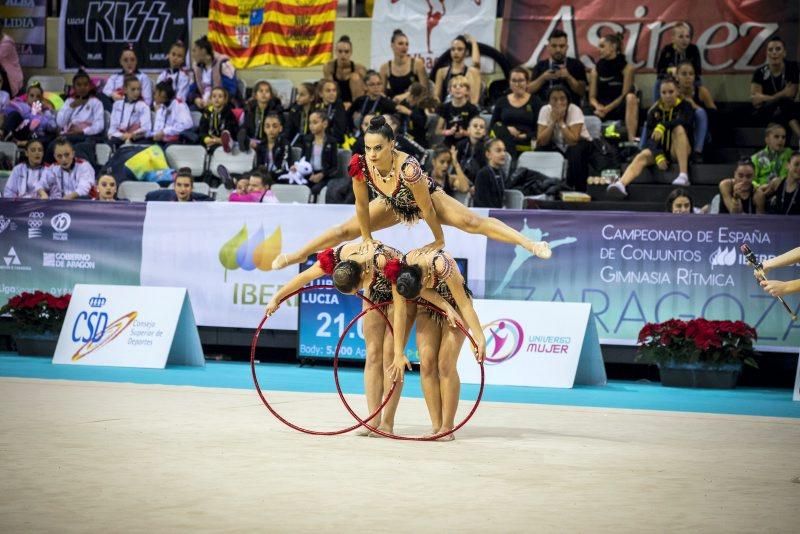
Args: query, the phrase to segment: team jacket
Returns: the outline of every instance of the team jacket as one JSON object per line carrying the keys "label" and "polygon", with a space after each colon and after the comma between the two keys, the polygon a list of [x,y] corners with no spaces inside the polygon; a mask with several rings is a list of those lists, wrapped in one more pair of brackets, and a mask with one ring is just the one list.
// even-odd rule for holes
{"label": "team jacket", "polygon": [[103,132],[104,126],[104,111],[103,106],[99,99],[90,96],[87,101],[72,109],[71,105],[75,99],[71,97],[65,103],[59,111],[56,118],[57,124],[61,132],[65,132],[73,126],[77,126],[82,129],[84,135],[89,136],[97,135]]}
{"label": "team jacket", "polygon": [[152,128],[152,116],[147,104],[142,99],[135,102],[129,102],[126,98],[115,102],[112,109],[111,116],[111,120],[108,132],[109,139],[116,137],[120,138],[124,134],[128,133],[139,134],[146,134],[150,132]]}
{"label": "team jacket", "polygon": [[70,170],[64,170],[60,165],[51,165],[47,166],[42,178],[37,187],[37,191],[41,189],[45,190],[51,199],[56,199],[61,198],[70,193],[76,193],[80,196],[87,196],[92,188],[95,184],[95,173],[93,168],[87,161],[76,157]]}

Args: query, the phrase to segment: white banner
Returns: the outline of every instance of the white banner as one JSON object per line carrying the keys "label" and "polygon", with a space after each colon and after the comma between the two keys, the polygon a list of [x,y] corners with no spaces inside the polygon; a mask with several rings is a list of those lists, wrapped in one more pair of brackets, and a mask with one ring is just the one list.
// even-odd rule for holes
{"label": "white banner", "polygon": [[[450,49],[451,41],[459,35],[469,34],[479,42],[494,47],[495,38],[496,0],[468,0],[431,2],[423,0],[376,0],[372,19],[371,66],[376,70],[394,56],[391,47],[391,37],[395,29],[400,29],[408,36],[409,42],[408,52],[411,56],[422,57],[425,61],[425,67],[429,72],[438,57]],[[470,50],[466,50],[469,58]],[[471,65],[471,59],[466,62]]]}
{"label": "white banner", "polygon": [[53,359],[53,364],[66,364],[153,368],[164,368],[166,363],[204,366],[203,352],[185,288],[78,284],[74,288]]}
{"label": "white banner", "polygon": [[[298,273],[297,265],[277,271],[271,271],[271,263],[281,252],[294,252],[314,237],[354,216],[356,211],[352,205],[338,205],[210,203],[148,203],[142,246],[141,284],[155,286],[179,286],[188,288],[199,325],[226,327],[254,328],[262,317],[264,308],[276,291]],[[477,296],[482,296],[485,271],[486,238],[481,235],[472,235],[453,228],[444,227],[447,250],[454,256],[468,259],[469,285]],[[375,238],[403,251],[428,244],[432,239],[430,230],[423,221],[411,227],[399,225],[373,234]],[[268,329],[297,330],[297,298],[284,304],[267,324]],[[474,209],[475,213],[486,216],[489,210]]]}
{"label": "white banner", "polygon": [[[572,388],[575,383],[601,385],[606,384],[606,376],[594,319],[591,314],[591,304],[584,303],[490,300],[476,300],[474,305],[486,338],[486,358],[485,365],[486,384],[522,386]],[[480,369],[475,363],[469,343],[465,342],[458,360],[458,371],[463,383],[480,383]]]}

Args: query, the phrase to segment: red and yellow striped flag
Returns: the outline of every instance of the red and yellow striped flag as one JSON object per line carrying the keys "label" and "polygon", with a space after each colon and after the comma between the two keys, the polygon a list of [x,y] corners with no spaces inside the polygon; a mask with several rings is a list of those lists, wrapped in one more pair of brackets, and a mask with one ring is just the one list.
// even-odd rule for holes
{"label": "red and yellow striped flag", "polygon": [[288,67],[303,67],[325,63],[332,56],[337,0],[211,0],[209,15],[209,38],[215,50],[229,57],[235,67],[241,69],[267,64]]}

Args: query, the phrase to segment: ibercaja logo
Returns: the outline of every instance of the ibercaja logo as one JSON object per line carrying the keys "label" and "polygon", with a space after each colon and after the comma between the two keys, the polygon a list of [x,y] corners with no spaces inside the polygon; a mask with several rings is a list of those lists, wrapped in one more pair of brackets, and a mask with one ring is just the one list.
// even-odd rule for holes
{"label": "ibercaja logo", "polygon": [[502,318],[483,325],[483,330],[486,340],[486,354],[485,361],[489,364],[498,364],[511,359],[518,354],[522,346],[524,338],[523,330],[521,326],[517,321],[507,318]]}
{"label": "ibercaja logo", "polygon": [[77,317],[71,331],[71,338],[74,343],[84,343],[72,357],[72,361],[77,361],[108,344],[116,338],[126,329],[131,326],[138,315],[138,311],[132,311],[115,320],[109,322],[108,314],[101,309],[108,303],[106,298],[99,294],[89,299],[89,310],[82,310]]}
{"label": "ibercaja logo", "polygon": [[248,236],[246,223],[238,233],[223,245],[219,252],[219,261],[225,269],[225,278],[227,282],[227,271],[241,268],[246,271],[258,269],[262,271],[268,271],[272,269],[272,262],[277,258],[281,251],[282,240],[281,227],[277,227],[269,237],[265,238],[265,233],[262,225],[252,236]]}

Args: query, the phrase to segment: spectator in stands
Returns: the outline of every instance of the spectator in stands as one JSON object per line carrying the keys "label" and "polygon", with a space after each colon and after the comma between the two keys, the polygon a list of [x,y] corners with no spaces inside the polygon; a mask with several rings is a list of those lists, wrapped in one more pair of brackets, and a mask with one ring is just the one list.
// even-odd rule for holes
{"label": "spectator in stands", "polygon": [[477,175],[478,171],[487,165],[485,154],[485,144],[488,139],[487,134],[487,125],[484,118],[479,115],[474,117],[470,120],[467,132],[468,136],[460,141],[456,146],[457,150],[457,159],[468,179],[474,181]]}
{"label": "spectator in stands", "polygon": [[410,87],[408,91],[408,98],[397,104],[397,112],[402,118],[402,124],[401,128],[405,136],[426,149],[429,145],[427,131],[429,114],[434,114],[437,106],[436,102],[430,95],[427,87],[418,82],[414,82]]}
{"label": "spectator in stands", "polygon": [[27,143],[26,150],[26,161],[18,163],[12,170],[10,175],[5,185],[3,193],[3,198],[37,198],[37,187],[47,171],[43,163],[45,149],[42,141],[34,138]]}
{"label": "spectator in stands", "polygon": [[451,98],[448,102],[440,105],[438,112],[439,118],[436,130],[436,135],[444,137],[444,144],[449,147],[454,145],[462,139],[468,136],[467,130],[470,120],[475,116],[479,115],[479,109],[475,105],[468,101],[469,85],[468,79],[462,75],[451,78],[449,91]]}
{"label": "spectator in stands", "polygon": [[606,35],[599,40],[599,59],[595,68],[589,73],[589,102],[593,109],[596,116],[604,121],[623,121],[627,131],[628,141],[633,141],[637,135],[639,115],[639,101],[635,93],[634,80],[634,66],[628,63],[626,58],[622,51],[622,33]]}
{"label": "spectator in stands", "polygon": [[800,115],[800,107],[796,101],[800,84],[800,69],[797,62],[786,59],[786,51],[784,42],[780,37],[774,36],[767,42],[767,64],[756,70],[753,74],[751,85],[751,101],[755,109],[754,114],[764,123],[774,122],[792,130],[800,144],[800,123],[798,119]]}
{"label": "spectator in stands", "polygon": [[[459,35],[452,41],[450,51],[450,64],[437,70],[434,74],[435,83],[434,94],[443,104],[447,99],[451,78],[458,76],[463,76],[467,78],[470,88],[468,99],[472,104],[478,106],[480,102],[481,90],[480,63],[480,53],[477,40],[468,35]],[[465,62],[468,47],[471,53],[472,66],[467,66]]]}
{"label": "spectator in stands", "polygon": [[800,152],[794,152],[789,160],[787,176],[783,179],[777,178],[773,180],[774,187],[770,187],[767,191],[762,190],[756,191],[755,200],[757,208],[757,213],[767,213],[783,215],[800,215],[800,196],[797,195],[800,190]]}
{"label": "spectator in stands", "polygon": [[[768,188],[775,179],[783,179],[788,173],[788,163],[792,153],[789,148],[785,148],[786,138],[786,131],[783,126],[774,123],[767,126],[765,138],[766,147],[750,157],[755,169],[755,177],[752,184],[758,189]],[[764,192],[774,193],[774,189]]]}
{"label": "spectator in stands", "polygon": [[363,119],[366,114],[393,114],[396,110],[396,105],[393,100],[383,95],[383,91],[384,87],[381,74],[371,70],[365,75],[365,81],[367,90],[366,94],[356,99],[349,111],[350,119],[350,123],[359,128]]}
{"label": "spectator in stands", "polygon": [[334,139],[326,134],[327,125],[327,116],[323,110],[318,109],[311,112],[309,119],[309,127],[310,133],[304,138],[303,149],[303,157],[312,165],[312,173],[308,178],[312,195],[315,199],[328,181],[336,177],[338,166],[338,148]]}
{"label": "spectator in stands", "polygon": [[569,91],[563,86],[554,86],[550,91],[548,98],[548,104],[541,108],[538,118],[538,129],[536,141],[536,150],[560,152],[567,159],[567,184],[579,191],[585,191],[588,177],[588,162],[591,149],[591,137],[585,125],[585,118],[580,107],[569,101]]}
{"label": "spectator in stands", "polygon": [[401,119],[396,115],[390,115],[386,114],[384,118],[386,122],[392,130],[395,136],[395,149],[412,156],[424,167],[428,158],[428,154],[425,148],[408,138],[402,135],[400,131]]}
{"label": "spectator in stands", "polygon": [[681,188],[676,188],[668,196],[666,202],[666,211],[675,214],[690,214],[694,213],[694,202],[689,192],[685,189]]}
{"label": "spectator in stands", "polygon": [[338,87],[339,96],[345,110],[349,110],[354,100],[363,95],[365,91],[364,87],[365,67],[352,61],[352,44],[348,35],[342,35],[335,45],[335,58],[324,65],[323,70],[323,77],[335,81]]}
{"label": "spectator in stands", "polygon": [[236,181],[236,186],[234,190],[231,195],[243,195],[247,194],[249,185],[249,180],[250,174],[246,173],[239,177]]}
{"label": "spectator in stands", "polygon": [[12,98],[18,95],[24,87],[24,78],[17,50],[16,44],[12,37],[5,32],[4,23],[6,19],[0,19],[0,68],[5,74],[0,90],[6,91]]}
{"label": "spectator in stands", "polygon": [[[104,129],[104,111],[102,103],[95,96],[95,89],[87,73],[80,70],[73,76],[72,87],[72,94],[57,113],[56,121],[61,135],[65,137],[73,144],[81,143],[102,134]],[[52,156],[54,145],[51,141],[47,151],[51,156],[46,158],[47,162],[53,161]]]}
{"label": "spectator in stands", "polygon": [[504,169],[506,158],[505,146],[502,140],[496,138],[488,141],[486,145],[485,156],[488,162],[487,166],[480,170],[475,180],[475,187],[473,201],[473,207],[496,208],[503,208],[506,175]]}
{"label": "spectator in stands", "polygon": [[251,172],[246,178],[242,179],[246,181],[244,192],[239,192],[238,187],[236,192],[232,193],[229,198],[230,202],[270,203],[273,204],[279,202],[271,190],[272,180],[259,171]]}
{"label": "spectator in stands", "polygon": [[15,98],[0,108],[0,117],[4,117],[4,120],[0,119],[0,141],[9,138],[20,147],[24,147],[30,138],[38,138],[45,146],[55,137],[57,126],[54,108],[51,102],[44,98],[42,87],[37,80],[30,83],[24,96]]}
{"label": "spectator in stands", "polygon": [[520,152],[532,150],[532,144],[537,135],[537,123],[542,104],[539,98],[527,92],[526,88],[529,81],[529,74],[526,68],[516,67],[511,70],[509,78],[511,92],[496,101],[491,120],[492,131],[496,137],[501,139],[514,160]]}
{"label": "spectator in stands", "polygon": [[586,92],[587,81],[586,70],[583,64],[578,60],[567,56],[568,46],[567,34],[562,30],[556,28],[550,35],[548,42],[549,59],[540,61],[533,67],[532,80],[528,87],[528,91],[540,97],[548,95],[551,88],[556,85],[565,85],[570,101],[579,106]]}
{"label": "spectator in stands", "polygon": [[660,91],[661,97],[648,112],[647,121],[647,131],[651,132],[643,150],[638,154],[627,168],[620,180],[609,185],[607,191],[610,197],[623,198],[627,196],[626,187],[640,175],[646,167],[655,164],[662,170],[667,170],[670,158],[678,161],[679,175],[672,183],[679,186],[689,185],[688,170],[688,162],[691,149],[690,138],[694,115],[691,105],[678,97],[677,81],[667,77],[661,84]]}
{"label": "spectator in stands", "polygon": [[263,134],[263,140],[256,149],[256,158],[257,166],[271,181],[275,181],[279,175],[286,173],[294,163],[290,144],[287,138],[283,136],[282,115],[275,113],[270,113],[264,121]]}
{"label": "spectator in stands", "polygon": [[677,69],[680,64],[689,61],[695,68],[695,74],[698,81],[702,74],[701,54],[697,46],[691,43],[691,28],[687,22],[677,22],[673,28],[672,35],[672,43],[664,46],[659,54],[656,67],[657,73],[657,81],[654,87],[653,99],[657,100],[660,96],[660,82],[668,77],[673,78],[677,77]]}
{"label": "spectator in stands", "polygon": [[232,101],[236,99],[238,95],[238,88],[235,69],[227,56],[214,52],[206,35],[194,41],[191,52],[193,61],[193,82],[189,90],[190,100],[198,110],[206,109],[210,104],[212,89],[219,88],[224,88]]}
{"label": "spectator in stands", "polygon": [[[408,53],[409,44],[408,37],[399,29],[395,29],[391,38],[391,46],[393,53],[393,59],[384,64],[380,68],[381,93],[385,93],[385,95],[396,102],[400,102],[408,97],[407,93],[412,83],[419,82],[425,85],[429,84],[423,58],[411,57]],[[371,112],[380,114],[394,113],[394,109],[372,109]],[[368,93],[370,88],[368,82],[367,87]]]}
{"label": "spectator in stands", "polygon": [[97,201],[113,202],[118,200],[116,196],[117,194],[117,183],[115,178],[112,174],[104,173],[97,179],[96,196]]}
{"label": "spectator in stands", "polygon": [[239,148],[244,151],[257,148],[265,139],[265,119],[270,114],[282,114],[283,108],[280,99],[275,93],[270,83],[265,80],[260,80],[255,85],[252,99],[248,101],[245,107],[243,127],[239,129],[238,138]]}
{"label": "spectator in stands", "polygon": [[430,175],[434,182],[442,188],[448,195],[453,196],[456,192],[461,193],[468,193],[472,185],[464,173],[457,159],[455,146],[448,149],[445,145],[440,145],[433,148],[432,170]]}
{"label": "spectator in stands", "polygon": [[188,103],[189,91],[192,81],[192,73],[186,66],[186,57],[187,47],[182,41],[178,41],[171,45],[168,55],[169,68],[161,72],[157,79],[157,85],[167,80],[171,84],[176,98],[180,99],[183,103]]}
{"label": "spectator in stands", "polygon": [[353,154],[365,154],[364,139],[364,135],[369,126],[371,120],[375,115],[369,113],[364,116],[359,129],[357,133],[356,141],[352,145],[350,149]]}
{"label": "spectator in stands", "polygon": [[724,179],[720,182],[719,187],[721,200],[720,213],[743,214],[756,214],[756,206],[754,200],[754,190],[755,168],[752,162],[748,158],[738,161],[733,177]]}
{"label": "spectator in stands", "polygon": [[199,126],[199,137],[210,155],[217,147],[222,146],[226,153],[231,151],[232,141],[235,137],[238,129],[238,122],[231,107],[227,90],[221,87],[216,87],[211,91],[210,100],[210,105],[205,108]]}
{"label": "spectator in stands", "polygon": [[[156,85],[154,100],[155,115],[149,136],[156,142],[166,144],[176,143],[180,141],[182,135],[188,135],[193,128],[193,121],[188,105],[182,100],[176,97],[172,81],[164,80]],[[196,137],[196,133],[192,132],[192,137]]]}
{"label": "spectator in stands", "polygon": [[124,99],[116,101],[113,106],[108,134],[109,144],[116,147],[142,139],[152,131],[152,121],[151,112],[147,104],[141,98],[141,85],[137,77],[133,75],[127,75],[124,81],[124,87],[125,95]]}
{"label": "spectator in stands", "polygon": [[54,142],[54,149],[56,164],[47,167],[37,187],[37,193],[40,199],[61,199],[68,200],[88,196],[95,183],[95,172],[91,164],[84,160],[76,157],[73,147],[69,140],[63,137],[59,137]]}
{"label": "spectator in stands", "polygon": [[709,134],[709,113],[715,112],[717,108],[709,90],[705,86],[698,84],[693,64],[687,61],[682,63],[678,66],[677,75],[679,98],[687,102],[692,106],[694,114],[693,144],[692,160],[696,163],[702,163],[704,146]]}
{"label": "spectator in stands", "polygon": [[349,132],[348,117],[347,113],[338,95],[338,86],[336,82],[332,80],[324,79],[317,84],[318,95],[317,99],[318,103],[317,106],[325,112],[328,123],[328,129],[327,134],[333,138],[338,144],[342,144],[345,139],[345,135]]}
{"label": "spectator in stands", "polygon": [[145,202],[154,201],[188,202],[197,201],[211,201],[212,199],[207,195],[194,192],[193,189],[194,180],[190,168],[182,167],[177,172],[173,183],[175,189],[165,189],[163,188],[148,192],[145,197]]}
{"label": "spectator in stands", "polygon": [[285,129],[286,137],[293,146],[301,144],[303,136],[308,135],[308,116],[315,106],[315,89],[314,84],[304,82],[298,87],[295,102],[289,109]]}
{"label": "spectator in stands", "polygon": [[121,72],[111,75],[107,80],[103,86],[103,94],[106,98],[103,101],[105,109],[111,111],[114,103],[125,99],[125,80],[126,76],[133,76],[137,78],[141,86],[141,97],[148,107],[152,105],[153,95],[153,87],[150,78],[145,74],[138,70],[138,59],[131,44],[129,47],[123,51],[120,57]]}

